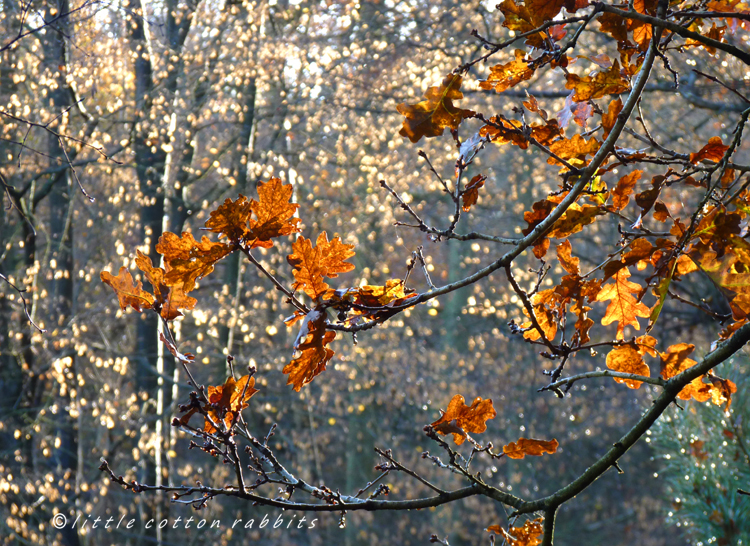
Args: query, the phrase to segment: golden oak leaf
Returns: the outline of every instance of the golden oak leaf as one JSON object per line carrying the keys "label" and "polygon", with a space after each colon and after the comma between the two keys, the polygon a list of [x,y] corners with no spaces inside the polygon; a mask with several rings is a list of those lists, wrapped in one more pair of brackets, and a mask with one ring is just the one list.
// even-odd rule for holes
{"label": "golden oak leaf", "polygon": [[462,205],[463,210],[467,212],[470,210],[471,206],[477,203],[479,192],[478,190],[483,187],[487,177],[479,173],[478,175],[474,176],[466,187],[462,195],[463,202]]}
{"label": "golden oak leaf", "polygon": [[527,520],[522,527],[518,527],[510,526],[507,531],[498,525],[490,526],[486,530],[497,534],[502,537],[506,546],[537,546],[541,545],[543,536],[543,518],[538,518],[534,520]]}
{"label": "golden oak leaf", "polygon": [[[512,0],[504,0],[495,7],[503,14],[504,18],[503,26],[518,33],[525,33],[535,29],[538,25],[534,23],[531,13],[526,6],[517,4]],[[545,33],[539,32],[527,38],[526,43],[535,47],[541,46],[547,36]]]}
{"label": "golden oak leaf", "polygon": [[723,157],[725,153],[729,148],[729,146],[724,145],[721,138],[717,136],[710,138],[707,144],[696,153],[690,153],[690,162],[696,164],[703,160],[709,160],[718,163]]}
{"label": "golden oak leaf", "polygon": [[425,94],[425,100],[413,105],[402,103],[397,106],[397,110],[406,118],[399,134],[408,138],[413,142],[417,142],[423,137],[433,137],[442,135],[446,128],[455,130],[463,120],[474,115],[474,111],[458,108],[453,104],[453,100],[463,99],[463,94],[460,90],[462,78],[459,74],[448,74],[439,87],[430,87]]}
{"label": "golden oak leaf", "polygon": [[165,276],[165,281],[168,286],[181,285],[185,295],[195,288],[196,281],[212,272],[216,263],[236,249],[235,244],[213,243],[205,235],[200,242],[195,240],[190,232],[183,232],[182,237],[170,232],[165,232],[160,238],[155,250],[164,256],[164,262],[169,266]]}
{"label": "golden oak leaf", "polygon": [[491,142],[500,145],[511,143],[518,146],[522,149],[527,149],[529,145],[528,139],[524,136],[523,129],[523,122],[516,120],[509,120],[500,115],[496,115],[488,119],[490,123],[482,127],[479,132],[480,136],[489,138]]}
{"label": "golden oak leaf", "polygon": [[[332,298],[336,299],[349,301],[357,305],[368,307],[375,308],[374,315],[373,311],[361,309],[354,309],[355,314],[367,315],[374,319],[383,311],[376,308],[393,304],[399,305],[399,304],[418,295],[412,291],[406,292],[403,279],[389,279],[384,286],[373,286],[367,285],[356,288],[347,289],[343,291],[337,290],[332,294]],[[328,293],[323,297],[327,299]]]}
{"label": "golden oak leaf", "polygon": [[137,252],[136,265],[142,271],[153,288],[155,298],[154,309],[159,309],[160,314],[164,320],[170,321],[184,315],[178,310],[183,309],[193,309],[197,303],[196,299],[189,296],[184,292],[182,284],[176,284],[168,287],[165,283],[165,270],[159,267],[154,267],[150,258],[139,250]]}
{"label": "golden oak leaf", "polygon": [[99,274],[102,281],[110,286],[115,292],[118,298],[121,309],[124,310],[129,306],[140,312],[143,310],[151,308],[155,300],[153,295],[143,290],[141,281],[134,285],[132,276],[126,267],[121,267],[117,276],[113,276],[111,273],[104,271]]}
{"label": "golden oak leaf", "polygon": [[585,226],[594,222],[597,217],[607,213],[602,207],[586,205],[581,206],[574,202],[559,219],[554,223],[547,236],[551,238],[565,238],[575,233],[580,232]]}
{"label": "golden oak leaf", "polygon": [[535,456],[542,456],[544,453],[553,454],[557,451],[558,445],[558,441],[555,439],[548,441],[533,439],[520,438],[517,442],[511,442],[503,447],[503,453],[513,459],[523,459],[526,455]]}
{"label": "golden oak leaf", "polygon": [[737,389],[735,383],[730,380],[720,378],[709,373],[706,377],[709,381],[710,390],[709,391],[712,403],[719,406],[726,403],[724,410],[726,412],[730,410],[732,394],[736,393]]}
{"label": "golden oak leaf", "polygon": [[301,219],[293,217],[300,205],[289,202],[293,195],[293,186],[289,184],[284,185],[279,178],[271,178],[268,182],[258,184],[258,191],[259,200],[251,202],[251,207],[256,219],[250,219],[247,240],[252,241],[251,248],[259,247],[268,248],[273,246],[272,239],[278,237],[300,232],[299,225]]}
{"label": "golden oak leaf", "polygon": [[[593,155],[599,150],[601,143],[594,138],[587,139],[576,133],[571,139],[564,138],[556,141],[549,145],[549,149],[562,159],[569,160],[578,160],[583,161],[587,155]],[[562,165],[554,157],[550,157],[547,162],[551,165]]]}
{"label": "golden oak leaf", "polygon": [[592,76],[581,77],[572,73],[566,74],[566,88],[576,90],[572,101],[579,102],[600,98],[607,95],[623,93],[629,90],[629,85],[627,79],[621,75],[619,62],[616,59],[612,67],[606,71],[601,71]]}
{"label": "golden oak leaf", "polygon": [[557,246],[557,256],[560,263],[567,272],[572,275],[580,275],[579,258],[572,256],[572,246],[569,240],[566,240]]}
{"label": "golden oak leaf", "polygon": [[340,237],[336,237],[329,243],[326,232],[322,232],[318,237],[315,248],[310,240],[300,236],[292,247],[293,253],[289,255],[287,259],[290,265],[294,268],[293,273],[296,281],[293,286],[294,290],[302,289],[311,299],[317,299],[328,290],[328,285],[322,277],[336,278],[339,273],[344,273],[354,269],[354,265],[344,260],[354,255],[353,245],[342,244]]}
{"label": "golden oak leaf", "polygon": [[505,64],[499,64],[490,68],[490,74],[486,80],[479,82],[480,88],[488,90],[493,89],[499,93],[513,87],[522,82],[530,79],[534,75],[534,70],[525,59],[526,55],[523,50],[515,50],[515,59]]}
{"label": "golden oak leaf", "polygon": [[204,407],[211,420],[205,418],[204,431],[210,434],[217,432],[211,421],[215,424],[224,423],[225,428],[229,431],[235,421],[235,416],[243,409],[249,406],[248,401],[258,390],[254,388],[255,378],[246,375],[236,381],[232,376],[228,377],[224,385],[218,386],[208,386],[207,392],[208,404]]}
{"label": "golden oak leaf", "polygon": [[618,322],[617,339],[623,339],[625,325],[632,325],[636,330],[640,330],[638,317],[649,318],[651,309],[637,299],[632,295],[641,291],[641,286],[628,280],[630,273],[627,266],[617,272],[613,278],[614,282],[604,285],[596,297],[596,302],[611,300],[601,322],[604,326],[616,321]]}
{"label": "golden oak leaf", "polygon": [[326,369],[326,365],[335,354],[333,350],[325,347],[336,338],[335,331],[327,331],[325,326],[326,314],[324,310],[316,308],[310,311],[303,321],[299,334],[295,343],[295,351],[301,351],[300,355],[291,360],[283,369],[283,373],[289,375],[287,385],[293,385],[295,391],[300,391],[303,386],[309,383],[318,375]]}
{"label": "golden oak leaf", "polygon": [[622,100],[618,97],[610,102],[607,112],[602,114],[602,118],[603,138],[606,139],[617,121],[618,116],[622,110],[623,106]]}
{"label": "golden oak leaf", "polygon": [[[528,330],[523,333],[523,338],[533,341],[540,339],[543,332],[546,340],[553,340],[556,335],[558,327],[557,323],[562,317],[564,310],[560,305],[559,296],[555,288],[537,292],[531,299],[535,318],[542,332],[535,327],[533,327],[533,322],[529,321],[522,324],[521,327]],[[528,310],[524,307],[523,311],[528,317]]]}
{"label": "golden oak leaf", "polygon": [[[668,347],[666,353],[659,353],[661,361],[661,375],[663,379],[668,380],[682,372],[692,367],[697,362],[687,357],[695,350],[695,345],[684,343],[681,343]],[[683,400],[688,400],[692,398],[700,402],[705,402],[712,398],[711,391],[711,386],[705,384],[699,376],[682,389],[677,397]]]}
{"label": "golden oak leaf", "polygon": [[[648,377],[650,373],[650,369],[643,359],[643,355],[636,349],[630,345],[623,345],[618,347],[614,347],[606,357],[607,367],[614,371],[638,375]],[[643,382],[631,379],[613,378],[616,382],[625,384],[632,389],[638,389]]]}
{"label": "golden oak leaf", "polygon": [[236,201],[227,198],[223,204],[210,213],[210,218],[205,223],[205,227],[210,231],[217,233],[235,243],[244,237],[247,231],[247,226],[251,213],[251,202],[244,196],[240,194]]}
{"label": "golden oak leaf", "polygon": [[[641,263],[650,258],[658,249],[653,246],[649,241],[644,238],[637,238],[631,242],[629,251],[623,254],[621,260],[613,260],[607,263],[603,268],[604,274],[604,281],[615,275],[622,268],[627,267]],[[643,269],[641,266],[639,269]]]}
{"label": "golden oak leaf", "polygon": [[613,208],[616,212],[622,210],[628,203],[636,185],[642,174],[642,170],[635,170],[621,177],[612,193],[613,197]]}
{"label": "golden oak leaf", "polygon": [[456,394],[451,400],[446,411],[442,415],[440,419],[432,423],[431,427],[440,434],[453,434],[453,441],[460,446],[466,439],[468,433],[483,433],[486,429],[486,421],[494,418],[497,414],[490,399],[484,400],[480,397],[475,398],[471,406],[466,406],[464,397]]}

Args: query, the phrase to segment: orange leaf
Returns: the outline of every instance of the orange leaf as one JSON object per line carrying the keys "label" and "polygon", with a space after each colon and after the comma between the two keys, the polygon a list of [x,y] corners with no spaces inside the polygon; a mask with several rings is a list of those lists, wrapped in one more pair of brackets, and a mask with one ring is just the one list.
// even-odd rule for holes
{"label": "orange leaf", "polygon": [[729,146],[724,145],[721,138],[717,136],[710,138],[708,142],[699,152],[690,154],[690,162],[696,164],[703,160],[709,160],[718,163],[723,157],[725,153],[729,148]]}
{"label": "orange leaf", "polygon": [[563,268],[571,275],[580,275],[579,258],[572,256],[572,246],[569,240],[566,240],[557,246],[557,253],[558,259]]}
{"label": "orange leaf", "polygon": [[[229,376],[223,386],[209,386],[207,390],[207,397],[209,402],[204,408],[211,417],[214,423],[223,422],[228,431],[235,419],[235,415],[248,406],[248,399],[259,390],[254,388],[255,378],[245,375],[236,382],[233,377]],[[204,425],[204,432],[213,433],[217,431],[207,418]]]}
{"label": "orange leaf", "polygon": [[651,309],[631,295],[641,292],[641,286],[627,280],[630,276],[629,269],[625,267],[617,272],[613,278],[615,282],[604,285],[595,300],[600,302],[608,300],[612,300],[608,306],[605,315],[601,321],[604,326],[618,320],[617,339],[623,339],[625,325],[631,325],[637,330],[641,330],[637,317],[649,318]]}
{"label": "orange leaf", "polygon": [[[694,351],[695,345],[684,343],[680,343],[667,348],[667,353],[660,353],[661,365],[661,375],[663,379],[668,380],[682,372],[692,367],[697,362],[687,357]],[[712,398],[712,386],[706,385],[699,376],[682,389],[677,397],[683,400],[688,400],[692,398],[700,402],[705,402]]]}
{"label": "orange leaf", "polygon": [[466,406],[464,397],[456,394],[451,400],[446,411],[442,415],[440,419],[432,423],[431,427],[440,434],[453,434],[453,441],[460,446],[465,440],[468,433],[483,433],[486,429],[486,421],[494,418],[497,414],[490,399],[484,400],[480,397],[475,398],[471,406]]}
{"label": "orange leaf", "polygon": [[644,238],[638,238],[633,241],[630,246],[630,250],[622,256],[621,260],[614,260],[607,263],[603,269],[604,273],[604,281],[613,276],[620,270],[626,267],[632,266],[649,259],[657,249],[649,241]]}
{"label": "orange leaf", "polygon": [[247,240],[252,241],[251,248],[258,247],[270,248],[273,244],[270,239],[300,232],[298,225],[301,219],[293,217],[300,205],[289,202],[293,194],[293,188],[291,184],[284,185],[279,178],[271,178],[268,182],[258,184],[258,190],[259,200],[251,203],[252,212],[256,215],[257,220],[250,219]]}
{"label": "orange leaf", "polygon": [[244,237],[247,231],[247,224],[251,214],[251,202],[244,196],[240,194],[236,201],[227,198],[223,204],[210,213],[210,219],[206,221],[205,226],[208,230],[216,233],[220,233],[222,237],[227,237],[232,242],[237,242]]}
{"label": "orange leaf", "polygon": [[333,350],[325,347],[336,338],[335,331],[327,331],[325,327],[326,315],[325,310],[316,308],[309,312],[303,321],[300,331],[295,342],[295,351],[301,351],[301,354],[284,367],[283,373],[289,375],[287,385],[293,385],[295,391],[300,391],[303,386],[309,383],[318,375],[326,369],[326,365],[335,354]]}
{"label": "orange leaf", "polygon": [[456,74],[448,74],[439,87],[430,87],[424,95],[427,100],[411,105],[404,103],[398,105],[397,110],[406,118],[399,134],[408,138],[413,142],[417,142],[423,137],[433,137],[442,135],[446,128],[455,130],[464,119],[474,115],[474,111],[458,108],[453,104],[453,100],[463,99],[463,94],[460,90],[462,77]]}
{"label": "orange leaf", "polygon": [[[607,355],[606,359],[607,367],[614,371],[638,375],[646,377],[650,376],[650,370],[648,366],[644,361],[641,353],[630,345],[623,345],[618,347],[614,347],[611,352]],[[625,384],[632,389],[638,389],[643,382],[630,379],[614,378],[616,382]]]}
{"label": "orange leaf", "polygon": [[165,232],[160,238],[156,248],[157,252],[163,255],[165,263],[170,267],[165,277],[166,284],[170,286],[181,285],[185,293],[192,291],[198,279],[204,277],[212,272],[216,263],[236,249],[236,245],[211,242],[205,235],[199,243],[194,239],[191,233],[183,231],[182,238],[171,232]]}
{"label": "orange leaf", "polygon": [[553,454],[557,451],[558,445],[558,441],[555,439],[548,441],[533,439],[520,438],[517,442],[512,442],[503,447],[503,453],[513,459],[523,459],[526,455],[535,456],[542,456],[544,453]]}
{"label": "orange leaf", "polygon": [[[549,149],[562,159],[569,160],[578,160],[583,161],[586,156],[595,154],[600,147],[601,143],[594,138],[587,140],[579,134],[575,134],[571,139],[564,138],[556,141],[549,145]],[[550,157],[547,161],[549,165],[562,165],[554,158]]]}
{"label": "orange leaf", "polygon": [[642,170],[637,170],[625,175],[619,180],[613,191],[613,208],[616,212],[622,210],[628,203],[636,185],[642,174]]}
{"label": "orange leaf", "polygon": [[629,85],[627,80],[621,75],[619,61],[615,60],[612,67],[606,71],[601,71],[592,76],[581,77],[572,73],[566,74],[566,89],[575,89],[575,94],[573,98],[574,102],[580,102],[604,97],[606,95],[623,93],[629,90]]}
{"label": "orange leaf", "polygon": [[507,532],[499,525],[490,526],[486,530],[489,532],[494,532],[503,538],[506,546],[538,546],[542,543],[543,529],[543,518],[538,518],[532,521],[527,520],[522,527],[516,527],[510,526]]}
{"label": "orange leaf", "polygon": [[525,60],[526,55],[523,50],[515,50],[515,59],[505,64],[499,64],[490,68],[490,74],[486,80],[478,82],[480,87],[487,90],[493,89],[499,93],[513,87],[522,82],[530,79],[534,73],[534,69],[530,67],[529,62]]}
{"label": "orange leaf", "polygon": [[141,281],[134,285],[132,276],[126,267],[121,267],[117,276],[113,276],[111,273],[104,271],[100,274],[101,281],[113,288],[118,298],[121,309],[125,310],[129,305],[139,312],[151,308],[155,300],[153,295],[143,290]]}
{"label": "orange leaf", "polygon": [[486,179],[486,176],[479,174],[472,178],[470,182],[466,187],[462,195],[463,203],[462,207],[464,211],[469,211],[472,205],[476,204],[479,194],[478,190],[483,187]]}
{"label": "orange leaf", "polygon": [[352,245],[343,244],[338,236],[329,242],[325,231],[318,236],[315,249],[310,240],[300,236],[292,247],[293,253],[288,256],[287,260],[294,269],[293,273],[296,281],[293,286],[294,290],[302,289],[311,299],[317,299],[328,290],[328,285],[322,277],[336,278],[338,274],[354,270],[354,265],[344,261],[355,254]]}
{"label": "orange leaf", "polygon": [[623,107],[623,103],[619,97],[610,102],[607,113],[602,113],[602,120],[603,136],[605,140],[608,137],[617,120],[617,118]]}
{"label": "orange leaf", "polygon": [[165,270],[161,268],[157,268],[153,267],[151,259],[139,250],[137,252],[136,265],[142,271],[153,288],[155,298],[154,309],[159,308],[160,314],[164,320],[170,321],[184,315],[178,309],[193,309],[197,303],[196,299],[186,295],[181,284],[176,284],[168,287],[165,283]]}

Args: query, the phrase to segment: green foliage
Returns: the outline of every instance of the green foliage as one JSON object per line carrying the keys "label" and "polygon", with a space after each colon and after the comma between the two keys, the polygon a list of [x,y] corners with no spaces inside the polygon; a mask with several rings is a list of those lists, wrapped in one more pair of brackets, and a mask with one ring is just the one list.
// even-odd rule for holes
{"label": "green foliage", "polygon": [[750,461],[748,429],[750,425],[750,406],[748,396],[750,362],[746,356],[740,355],[722,365],[720,373],[725,373],[737,382],[738,390],[728,413],[716,406],[689,402],[683,410],[674,407],[656,425],[649,439],[665,466],[658,476],[666,482],[671,504],[668,514],[668,521],[681,528],[695,546],[714,544],[721,546],[750,544],[750,496],[741,494],[737,490],[750,488]]}

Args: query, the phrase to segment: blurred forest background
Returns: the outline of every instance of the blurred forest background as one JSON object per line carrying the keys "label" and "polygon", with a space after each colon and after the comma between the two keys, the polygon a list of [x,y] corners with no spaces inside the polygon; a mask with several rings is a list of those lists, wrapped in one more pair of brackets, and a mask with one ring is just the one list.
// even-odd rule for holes
{"label": "blurred forest background", "polygon": [[[38,332],[25,316],[21,298],[6,282],[0,284],[0,541],[6,544],[241,544],[251,540],[269,544],[426,544],[434,532],[457,546],[490,539],[483,529],[508,518],[499,505],[472,499],[417,513],[351,513],[342,529],[337,515],[322,514],[315,529],[186,531],[182,529],[58,531],[49,523],[56,512],[132,518],[194,516],[225,521],[278,516],[272,511],[223,497],[199,514],[160,495],[133,495],[110,485],[97,468],[103,455],[116,473],[151,484],[231,480],[228,466],[188,447],[189,439],[168,425],[189,389],[156,337],[155,319],[130,312],[123,318],[111,291],[99,281],[99,271],[133,266],[137,247],[158,263],[154,245],[163,231],[199,230],[209,210],[228,197],[255,196],[256,184],[273,176],[293,184],[307,230],[325,230],[356,246],[356,271],[342,277],[342,286],[381,282],[404,274],[413,250],[421,245],[436,285],[462,278],[499,249],[491,242],[434,241],[418,231],[392,225],[407,219],[378,183],[383,178],[432,224],[444,222],[453,206],[413,145],[397,135],[401,120],[395,105],[414,99],[480,50],[471,29],[499,40],[508,34],[491,2],[443,0],[220,0],[192,1],[0,0],[0,171],[3,187],[0,214],[0,273],[25,292],[30,316],[46,333]],[[607,449],[652,400],[647,385],[636,392],[606,381],[576,386],[564,400],[542,392],[544,362],[529,345],[510,335],[507,321],[523,317],[518,303],[497,278],[487,279],[357,337],[341,337],[330,370],[298,394],[288,387],[281,370],[290,357],[296,331],[284,327],[282,297],[236,254],[194,292],[199,305],[178,324],[181,351],[195,352],[197,379],[211,385],[224,382],[227,353],[242,367],[255,362],[259,389],[247,414],[251,431],[261,436],[276,422],[276,454],[306,481],[353,493],[377,476],[374,446],[393,449],[395,457],[440,485],[457,479],[420,458],[429,446],[421,427],[437,419],[453,395],[492,397],[498,415],[484,435],[497,443],[523,436],[558,439],[562,447],[556,456],[497,463],[482,470],[492,484],[523,495],[553,491]],[[633,545],[740,544],[750,538],[748,505],[734,494],[738,480],[750,487],[743,419],[748,403],[740,387],[730,415],[692,403],[676,411],[621,461],[625,475],[612,471],[561,510],[556,537],[560,545]],[[688,70],[708,66],[739,88],[750,86],[750,74],[697,48],[687,54],[679,93],[665,70],[648,84],[644,113],[659,141],[681,150],[697,150],[714,134],[726,138],[728,114],[743,110],[722,88]],[[546,158],[508,147],[494,147],[473,166],[488,176],[487,186],[463,229],[514,236],[523,212],[550,191]],[[659,327],[704,348],[717,329],[700,311],[673,313]],[[506,113],[526,97],[515,90],[496,96],[468,82],[466,107]],[[549,112],[562,110],[567,92],[550,91],[555,72],[545,72],[526,86]],[[450,173],[456,148],[445,139],[420,143],[438,172]],[[426,492],[417,482],[389,475],[393,498],[413,498]],[[262,254],[265,265],[288,285],[292,279],[282,251]],[[597,56],[607,38],[584,32],[577,53]],[[575,246],[584,261],[602,239],[589,235]],[[737,361],[725,373],[741,386],[749,364]],[[604,355],[590,355],[589,368],[604,367]],[[409,283],[424,290],[424,279],[415,271]],[[485,77],[487,67],[477,66],[473,75]],[[48,20],[47,29],[23,35]],[[699,296],[713,291],[708,281]]]}

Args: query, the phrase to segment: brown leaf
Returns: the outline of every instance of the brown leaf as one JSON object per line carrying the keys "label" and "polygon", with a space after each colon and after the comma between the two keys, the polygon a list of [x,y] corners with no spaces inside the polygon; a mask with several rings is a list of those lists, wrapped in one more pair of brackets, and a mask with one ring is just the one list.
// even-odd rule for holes
{"label": "brown leaf", "polygon": [[185,295],[193,290],[197,280],[211,273],[214,269],[214,265],[220,260],[235,250],[235,245],[216,242],[211,242],[205,235],[199,243],[194,239],[191,233],[183,231],[182,238],[171,232],[165,232],[160,238],[155,250],[164,256],[164,262],[170,267],[165,276],[165,281],[168,286],[181,285]]}
{"label": "brown leaf", "polygon": [[486,429],[486,421],[494,418],[497,414],[493,407],[491,398],[484,400],[480,397],[475,398],[471,406],[466,406],[464,397],[456,394],[451,400],[445,413],[443,413],[440,419],[432,423],[431,427],[440,434],[447,434],[452,433],[454,442],[458,445],[462,444],[466,438],[466,433],[483,433]]}
{"label": "brown leaf", "polygon": [[601,323],[605,325],[618,321],[617,339],[623,339],[625,325],[631,325],[637,330],[641,330],[637,317],[649,318],[651,309],[631,295],[640,293],[642,286],[627,280],[631,275],[626,266],[617,272],[614,277],[615,282],[604,285],[595,300],[601,302],[611,299]]}
{"label": "brown leaf", "polygon": [[244,196],[240,194],[236,201],[227,198],[223,204],[210,213],[210,218],[205,223],[205,227],[210,231],[221,234],[221,237],[226,237],[231,241],[236,243],[245,236],[247,229],[247,224],[251,214],[251,202]]}
{"label": "brown leaf", "polygon": [[637,238],[630,245],[630,250],[624,254],[620,260],[613,260],[606,264],[603,269],[604,273],[604,281],[615,275],[617,272],[626,267],[632,266],[649,259],[657,249],[649,241],[644,238]]}
{"label": "brown leaf", "polygon": [[580,275],[579,258],[572,256],[572,246],[569,240],[566,240],[557,246],[557,256],[560,263],[567,272],[572,275]]}
{"label": "brown leaf", "polygon": [[699,152],[690,154],[690,162],[696,164],[704,160],[708,160],[717,163],[722,159],[725,153],[729,148],[729,146],[724,145],[721,138],[717,136],[710,138],[708,142]]}
{"label": "brown leaf", "polygon": [[293,195],[293,186],[289,184],[284,185],[279,178],[271,178],[268,182],[258,184],[258,191],[259,200],[251,202],[251,207],[256,219],[250,219],[247,240],[252,241],[251,248],[258,247],[269,248],[273,246],[272,239],[300,232],[299,225],[301,219],[293,217],[300,205],[290,202]]}
{"label": "brown leaf", "polygon": [[499,64],[490,68],[490,74],[485,81],[479,81],[480,88],[488,90],[494,89],[496,92],[500,93],[515,86],[521,82],[529,80],[534,74],[534,70],[525,59],[526,53],[518,48],[515,52],[515,59],[505,64]]}
{"label": "brown leaf", "polygon": [[630,200],[630,196],[633,192],[637,182],[640,178],[642,174],[642,170],[635,170],[620,178],[612,194],[613,196],[613,210],[618,211],[623,210]]}
{"label": "brown leaf", "polygon": [[121,309],[124,310],[129,306],[140,312],[143,310],[151,308],[155,300],[153,295],[143,290],[141,281],[134,285],[132,276],[126,267],[121,267],[117,276],[113,276],[111,273],[104,271],[100,273],[100,277],[103,282],[113,288],[118,298]]}
{"label": "brown leaf", "polygon": [[551,238],[566,238],[575,233],[580,232],[585,226],[594,222],[597,217],[606,213],[602,207],[586,205],[581,206],[574,202],[566,211],[553,225],[547,236]]}
{"label": "brown leaf", "polygon": [[354,269],[354,265],[344,261],[354,255],[353,245],[342,244],[340,237],[336,237],[329,243],[326,232],[322,232],[318,237],[315,248],[310,240],[300,236],[292,247],[293,253],[288,256],[287,260],[294,269],[293,273],[296,281],[293,286],[294,290],[302,289],[311,299],[317,299],[328,290],[328,285],[322,277],[336,278],[339,273],[344,273]]}
{"label": "brown leaf", "polygon": [[397,105],[397,111],[407,118],[403,121],[403,126],[399,134],[408,138],[413,142],[417,142],[423,137],[433,137],[442,135],[446,128],[455,130],[463,120],[473,115],[474,111],[458,108],[453,104],[453,100],[463,99],[463,94],[460,90],[462,78],[459,74],[448,74],[439,87],[430,87],[425,94],[425,100],[414,105],[404,103]]}
{"label": "brown leaf", "polygon": [[535,456],[542,456],[544,453],[553,454],[557,451],[558,445],[558,441],[555,439],[548,441],[533,439],[520,438],[517,442],[512,442],[503,447],[503,453],[513,459],[523,459],[526,455]]}
{"label": "brown leaf", "polygon": [[[549,149],[562,159],[569,160],[578,160],[581,162],[589,155],[594,155],[599,149],[601,143],[594,138],[587,139],[576,133],[571,139],[563,138],[550,144]],[[551,165],[561,165],[555,158],[551,157],[546,162]]]}
{"label": "brown leaf", "polygon": [[477,203],[479,192],[478,190],[483,187],[487,177],[485,175],[479,174],[472,178],[469,184],[467,184],[462,196],[463,201],[462,206],[463,210],[467,212],[470,210],[471,206]]}
{"label": "brown leaf", "polygon": [[508,532],[499,525],[490,526],[486,530],[497,534],[502,537],[506,546],[538,546],[542,543],[543,531],[543,518],[538,518],[534,520],[527,520],[522,527],[509,526]]}
{"label": "brown leaf", "polygon": [[623,106],[622,100],[618,97],[610,102],[607,113],[602,113],[602,118],[603,138],[606,139],[616,122],[619,114],[622,110]]}
{"label": "brown leaf", "polygon": [[165,269],[153,267],[151,259],[139,250],[137,250],[136,266],[142,271],[153,288],[155,298],[154,309],[159,309],[160,314],[164,320],[170,321],[183,316],[179,309],[193,309],[197,303],[196,299],[189,296],[185,293],[181,284],[176,284],[172,286],[165,285]]}
{"label": "brown leaf", "polygon": [[316,308],[310,311],[303,322],[295,344],[295,351],[301,351],[301,354],[284,367],[283,373],[289,375],[287,385],[293,385],[295,391],[300,391],[303,386],[309,383],[318,375],[326,369],[326,365],[335,354],[333,350],[325,347],[336,338],[335,331],[327,331],[325,326],[326,316],[325,310]]}
{"label": "brown leaf", "polygon": [[[224,385],[218,386],[209,386],[207,391],[208,404],[203,407],[216,425],[223,421],[226,431],[230,429],[237,413],[249,406],[248,399],[259,390],[254,388],[255,378],[245,375],[237,381],[231,376],[227,378]],[[210,434],[218,432],[209,419],[205,419],[204,431]]]}
{"label": "brown leaf", "polygon": [[572,73],[566,74],[566,89],[575,89],[575,94],[573,98],[574,102],[580,102],[604,97],[606,95],[623,93],[629,90],[629,85],[627,79],[621,75],[619,62],[616,59],[612,67],[606,71],[599,71],[593,77],[589,76],[581,77]]}

